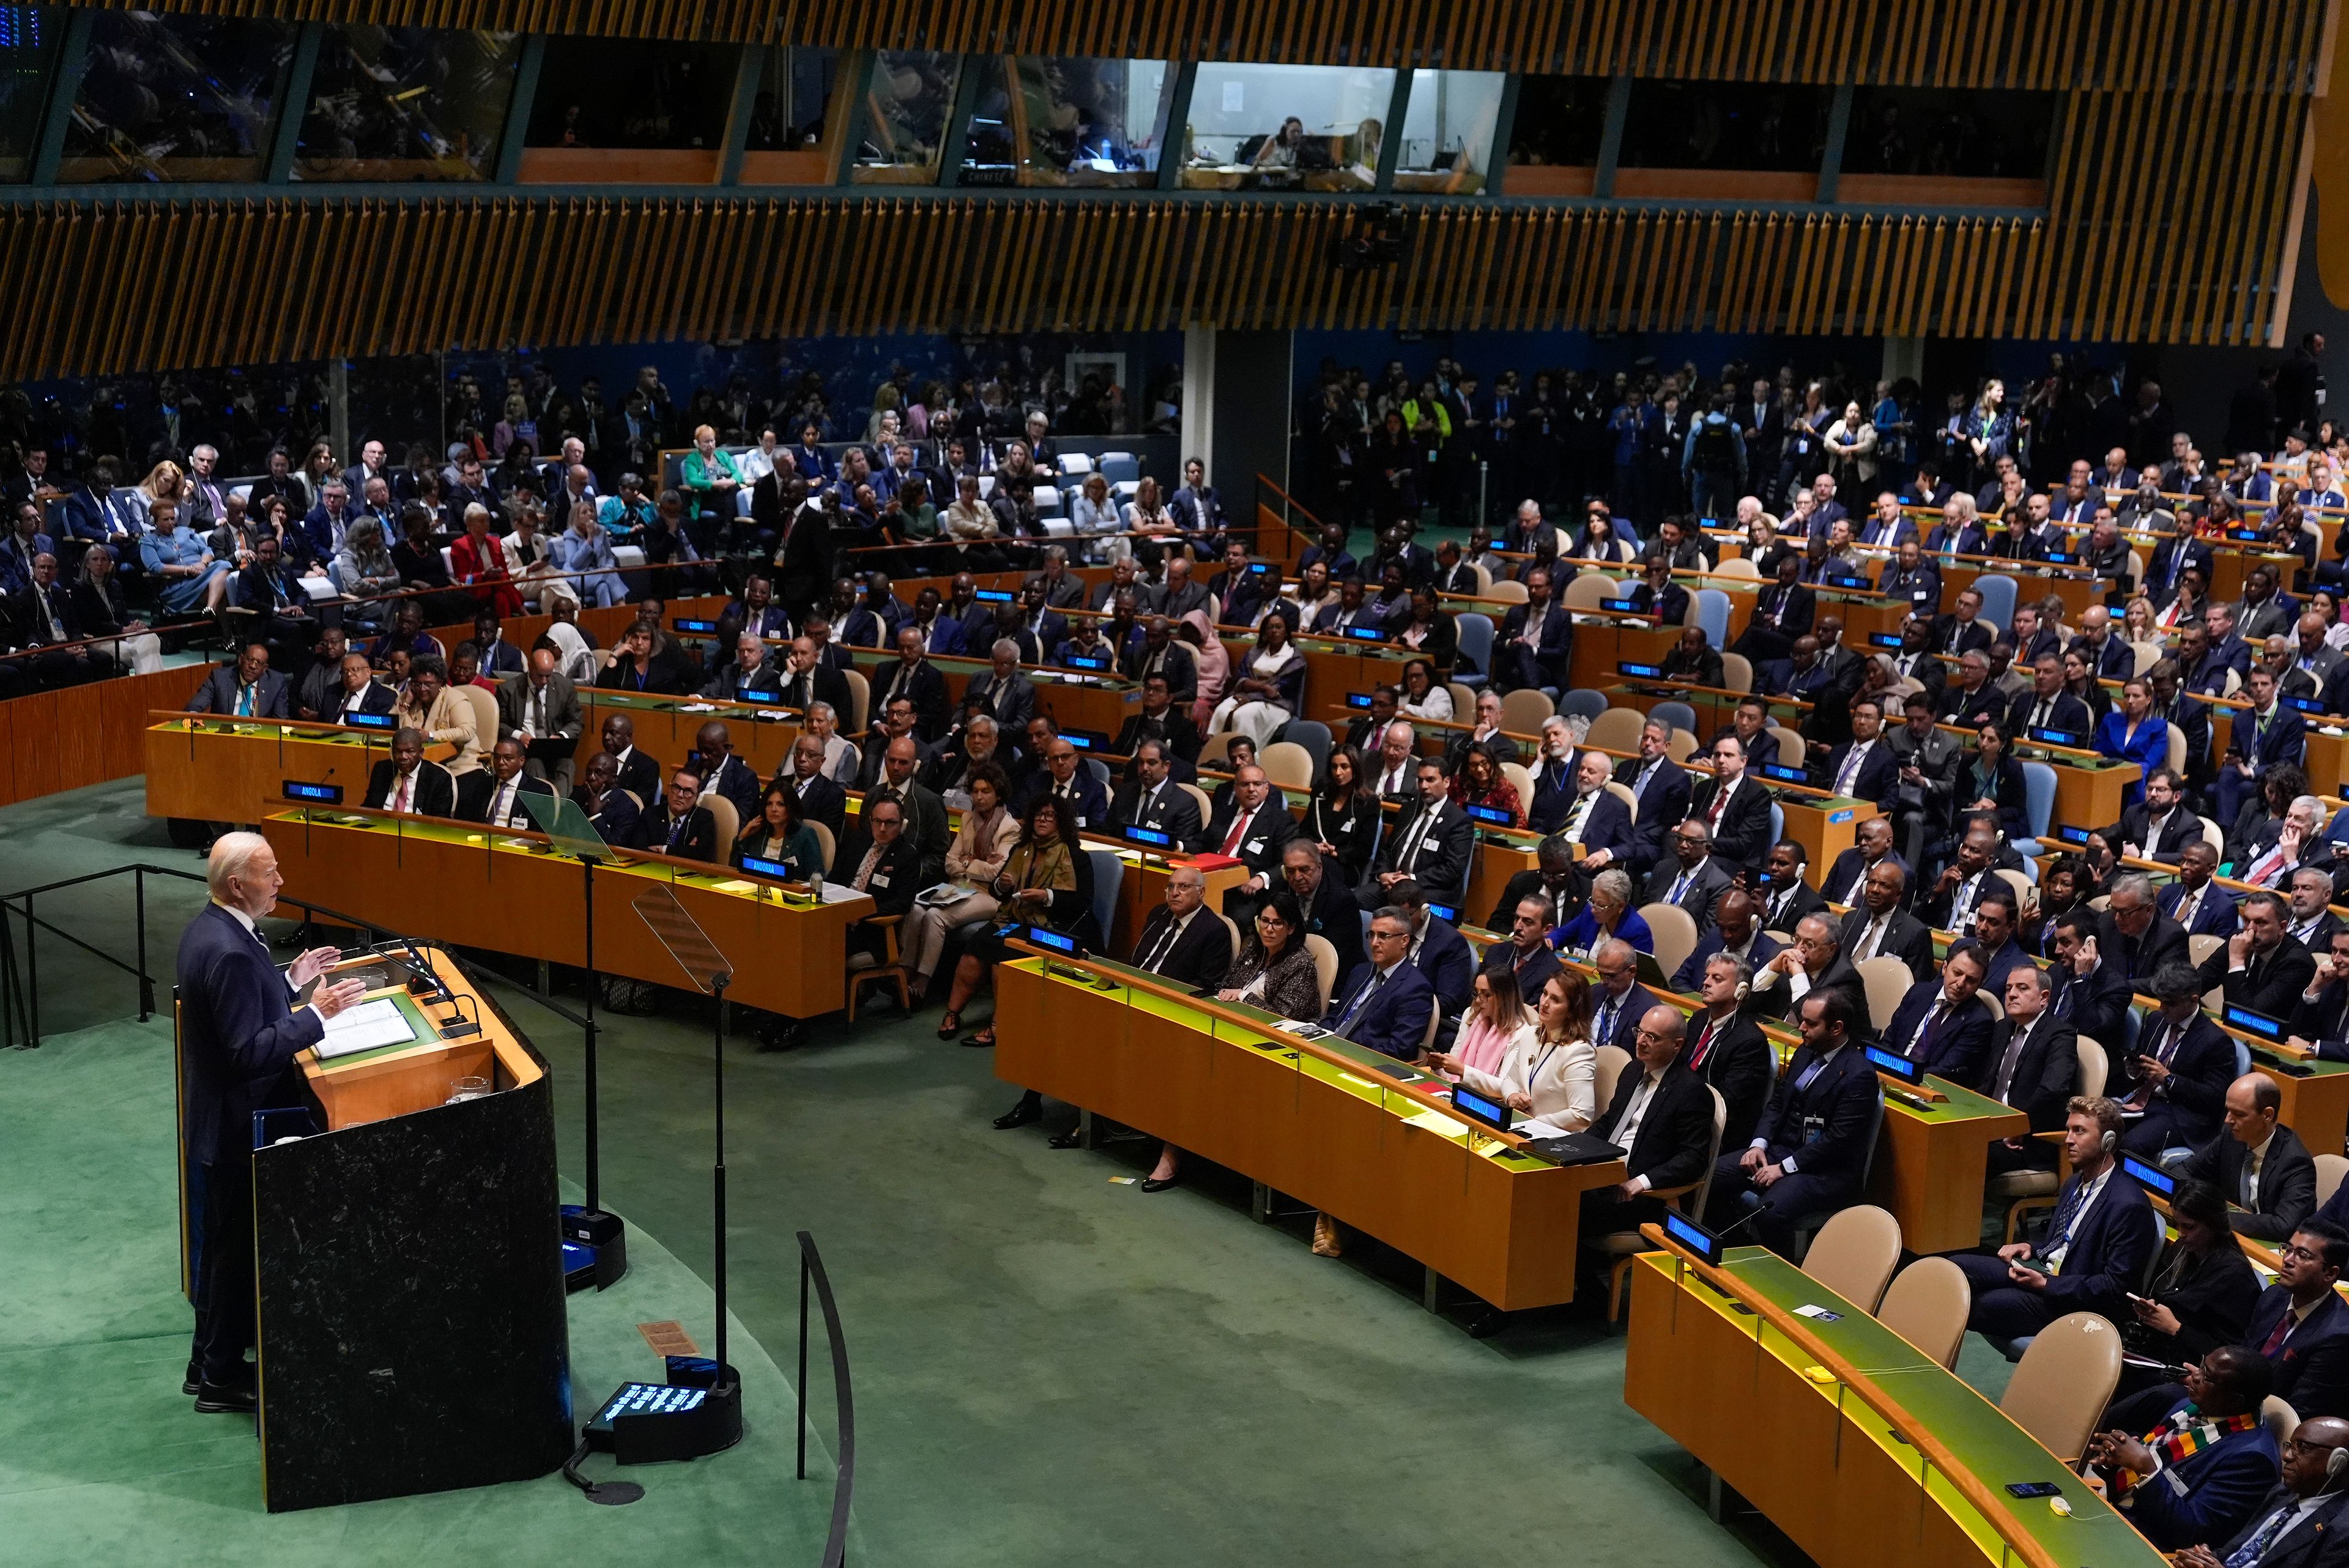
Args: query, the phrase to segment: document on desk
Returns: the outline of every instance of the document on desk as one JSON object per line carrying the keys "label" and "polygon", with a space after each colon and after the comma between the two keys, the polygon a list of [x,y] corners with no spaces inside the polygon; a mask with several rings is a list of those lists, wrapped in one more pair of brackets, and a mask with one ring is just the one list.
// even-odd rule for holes
{"label": "document on desk", "polygon": [[347,1008],[325,1023],[325,1034],[316,1050],[321,1061],[326,1061],[378,1048],[409,1043],[415,1038],[413,1026],[392,998],[379,998]]}
{"label": "document on desk", "polygon": [[822,886],[823,902],[828,905],[850,900],[869,896],[857,890],[851,886],[827,880]]}

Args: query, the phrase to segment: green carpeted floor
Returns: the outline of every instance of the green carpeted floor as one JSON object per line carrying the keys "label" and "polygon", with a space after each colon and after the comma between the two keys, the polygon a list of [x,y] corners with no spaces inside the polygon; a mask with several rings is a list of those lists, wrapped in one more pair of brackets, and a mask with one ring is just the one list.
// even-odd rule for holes
{"label": "green carpeted floor", "polygon": [[[935,1041],[933,1013],[907,1023],[887,1012],[784,1056],[729,1049],[731,1303],[738,1325],[788,1366],[798,1312],[795,1230],[814,1232],[838,1290],[855,1383],[860,1452],[853,1561],[956,1564],[1421,1562],[1455,1556],[1465,1521],[1481,1544],[1564,1547],[1578,1563],[1715,1565],[1800,1559],[1760,1521],[1712,1524],[1693,1463],[1620,1402],[1622,1350],[1590,1306],[1557,1310],[1481,1343],[1418,1306],[1418,1272],[1371,1244],[1335,1262],[1309,1254],[1302,1227],[1252,1224],[1243,1179],[1208,1168],[1159,1196],[1109,1179],[1146,1167],[1148,1145],[1053,1152],[1038,1128],[997,1133],[987,1123],[1013,1099],[984,1053]],[[654,1494],[630,1510],[591,1509],[559,1481],[275,1519],[258,1511],[248,1426],[191,1415],[176,1392],[187,1314],[177,1300],[169,1153],[169,1044],[159,1029],[116,1024],[0,1059],[0,1560],[177,1562],[218,1555],[412,1560],[445,1540],[495,1561],[548,1560],[583,1545],[626,1550],[666,1521],[679,1546],[647,1562],[813,1563],[830,1482],[790,1480],[788,1387],[770,1368],[751,1384],[755,1441],[717,1460],[645,1472]],[[681,1003],[674,1017],[612,1020],[604,1052],[604,1198],[631,1219],[638,1272],[617,1302],[573,1298],[579,1386],[597,1389],[646,1365],[633,1324],[672,1315],[706,1336],[709,1300],[698,1280],[709,1273],[709,1015]],[[10,887],[140,859],[198,868],[143,817],[135,780],[0,812]],[[44,1029],[85,1029],[136,1005],[129,980],[43,939]],[[500,999],[555,1064],[565,1179],[581,1176],[576,1033],[517,991]],[[128,943],[131,897],[109,885],[43,898],[41,911],[109,950]],[[148,913],[162,965],[199,890],[150,885]],[[817,1378],[815,1429],[830,1438],[829,1380]]]}

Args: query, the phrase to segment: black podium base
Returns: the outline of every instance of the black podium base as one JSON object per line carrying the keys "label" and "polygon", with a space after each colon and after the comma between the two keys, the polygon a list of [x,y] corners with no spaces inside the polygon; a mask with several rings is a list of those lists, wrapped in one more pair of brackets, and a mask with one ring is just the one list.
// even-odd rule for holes
{"label": "black podium base", "polygon": [[560,1218],[563,1262],[566,1293],[586,1288],[605,1289],[626,1275],[628,1267],[623,1220],[612,1213],[568,1204],[561,1206]]}

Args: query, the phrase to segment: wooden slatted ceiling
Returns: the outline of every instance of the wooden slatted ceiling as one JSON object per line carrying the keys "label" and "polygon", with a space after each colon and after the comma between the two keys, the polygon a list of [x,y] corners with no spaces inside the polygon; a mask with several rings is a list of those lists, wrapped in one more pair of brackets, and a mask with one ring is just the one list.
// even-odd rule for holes
{"label": "wooden slatted ceiling", "polygon": [[[845,47],[1154,58],[1440,67],[1572,74],[2144,91],[2206,79],[2221,91],[2306,93],[2317,63],[2314,29],[2326,0],[1454,0],[1438,6],[1375,0],[927,0],[923,5],[821,0],[98,0],[111,7],[568,34],[806,43]],[[2261,46],[2215,63],[2206,42],[2229,26]]]}
{"label": "wooden slatted ceiling", "polygon": [[[853,202],[758,201],[353,203],[222,202],[17,207],[0,212],[0,299],[22,328],[0,342],[0,379],[534,344],[921,331],[1309,327],[1989,335],[2220,343],[2252,341],[2273,300],[2222,268],[2271,276],[2285,203],[2248,201],[2240,257],[2219,224],[2170,246],[2123,228],[2041,220],[1788,212],[1707,213],[1489,206],[1429,213],[1405,266],[1340,276],[1321,259],[1344,214],[1327,207],[1183,202],[926,202],[876,196]],[[2154,258],[2131,270],[2122,253],[2140,244]],[[381,267],[353,266],[361,253],[386,256]]]}

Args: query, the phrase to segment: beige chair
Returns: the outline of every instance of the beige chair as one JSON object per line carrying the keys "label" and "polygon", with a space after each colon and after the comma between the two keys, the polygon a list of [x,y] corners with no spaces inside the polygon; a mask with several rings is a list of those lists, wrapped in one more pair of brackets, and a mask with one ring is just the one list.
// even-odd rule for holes
{"label": "beige chair", "polygon": [[1468,686],[1455,680],[1446,683],[1444,688],[1451,699],[1454,716],[1464,720],[1474,714],[1475,694]]}
{"label": "beige chair", "polygon": [[739,810],[733,802],[719,794],[705,793],[698,803],[710,811],[716,825],[718,847],[721,858],[730,857],[740,829]]}
{"label": "beige chair", "polygon": [[859,924],[883,932],[885,951],[877,963],[870,953],[861,951],[851,953],[848,960],[846,1011],[847,1020],[854,1023],[865,985],[876,981],[895,986],[901,1012],[911,1012],[910,974],[903,961],[899,943],[900,915],[871,917]]}
{"label": "beige chair", "polygon": [[1961,1269],[1946,1257],[1931,1256],[1917,1259],[1893,1279],[1876,1314],[1879,1321],[1946,1367],[1954,1369],[1971,1312],[1971,1287]]}
{"label": "beige chair", "polygon": [[2202,839],[2212,850],[2214,855],[2224,858],[2224,839],[2223,835],[2216,823],[2209,817],[2198,817],[2201,829]]}
{"label": "beige chair", "polygon": [[2349,1175],[2349,1159],[2338,1154],[2319,1154],[2314,1157],[2316,1174],[2316,1204],[2321,1209],[2339,1188],[2345,1175]]}
{"label": "beige chair", "polygon": [[1526,585],[1512,578],[1501,578],[1492,582],[1482,597],[1488,602],[1509,605],[1518,605],[1529,602],[1529,592]]}
{"label": "beige chair", "polygon": [[2227,672],[2223,685],[2221,696],[2231,697],[2238,695],[2242,684],[2242,678],[2240,672],[2230,669]]}
{"label": "beige chair", "polygon": [[[1647,716],[1637,710],[1624,707],[1610,707],[1592,721],[1585,738],[1586,745],[1605,751],[1628,753],[1636,753]],[[1505,711],[1505,729],[1516,727],[1506,723]]]}
{"label": "beige chair", "polygon": [[2193,933],[2188,937],[2190,961],[2198,967],[2206,961],[2210,955],[2225,945],[2227,939],[2220,935],[2211,933]]}
{"label": "beige chair", "polygon": [[[1431,1008],[1429,1020],[1422,1040],[1420,1050],[1422,1056],[1431,1050],[1443,1022],[1444,1015],[1440,1007]],[[1328,1005],[1326,998],[1323,1004],[1325,1012]]]}
{"label": "beige chair", "polygon": [[[1321,1011],[1326,1013],[1338,977],[1339,959],[1333,945],[1327,938],[1309,932],[1304,939],[1306,949],[1313,957],[1317,977],[1317,985]],[[1241,950],[1241,934],[1236,923],[1224,916],[1226,925],[1233,930],[1235,955]]]}
{"label": "beige chair", "polygon": [[[837,846],[834,836],[829,826],[821,822],[808,819],[807,824],[816,836],[822,854],[823,868],[828,872],[833,866],[837,855]],[[821,876],[814,880],[823,880]]]}
{"label": "beige chair", "polygon": [[1675,763],[1684,764],[1694,753],[1698,743],[1696,735],[1688,730],[1673,728],[1666,743],[1666,756]]}
{"label": "beige chair", "polygon": [[1208,793],[1195,784],[1177,781],[1177,787],[1186,792],[1193,799],[1197,807],[1202,829],[1213,815],[1212,802]]}
{"label": "beige chair", "polygon": [[1313,768],[1311,754],[1303,746],[1288,742],[1277,742],[1259,749],[1257,762],[1275,788],[1304,791],[1311,789]]}
{"label": "beige chair", "polygon": [[[2023,1214],[2054,1205],[2060,1189],[2060,1175],[2054,1170],[2028,1169],[2012,1171],[1991,1177],[1985,1188],[1989,1201],[2006,1204],[2003,1241],[2011,1243],[2016,1239]],[[2104,1047],[2091,1037],[2078,1036],[2075,1041],[2078,1094],[2090,1098],[2100,1096],[2105,1087],[2109,1064]]]}
{"label": "beige chair", "polygon": [[1503,762],[1500,766],[1503,775],[1513,786],[1516,794],[1521,813],[1529,813],[1533,806],[1536,785],[1534,776],[1528,768],[1516,762]]}
{"label": "beige chair", "polygon": [[2033,915],[2038,906],[2037,890],[2022,871],[2009,868],[1998,868],[1995,874],[2006,882],[2014,898],[2019,925]]}
{"label": "beige chair", "polygon": [[1894,956],[1881,955],[1862,961],[1855,967],[1863,979],[1868,997],[1872,1025],[1880,1033],[1889,1023],[1909,990],[1915,984],[1915,978],[1906,963]]}
{"label": "beige chair", "polygon": [[1585,571],[1578,573],[1559,597],[1559,601],[1568,611],[1597,612],[1605,599],[1619,597],[1620,586],[1617,580],[1598,573]]}
{"label": "beige chair", "polygon": [[1596,1051],[1595,1081],[1596,1105],[1602,1108],[1611,1104],[1619,1075],[1630,1064],[1632,1059],[1630,1054],[1619,1047],[1609,1044],[1599,1046]]}
{"label": "beige chair", "polygon": [[1759,582],[1761,578],[1758,564],[1743,556],[1722,560],[1715,568],[1714,576],[1718,577]]}
{"label": "beige chair", "polygon": [[1897,1265],[1901,1249],[1899,1225],[1892,1214],[1878,1207],[1862,1204],[1836,1212],[1816,1231],[1801,1266],[1803,1272],[1861,1311],[1874,1314]]}
{"label": "beige chair", "polygon": [[1807,752],[1807,742],[1795,731],[1777,724],[1774,722],[1770,726],[1771,732],[1776,736],[1778,742],[1778,762],[1784,765],[1799,767],[1804,765]]}
{"label": "beige chair", "polygon": [[499,737],[500,723],[494,691],[478,686],[469,685],[460,689],[472,712],[479,742],[478,760],[480,766],[486,768],[492,764],[492,753]]}
{"label": "beige chair", "polygon": [[2133,675],[2141,677],[2147,674],[2168,652],[2164,644],[2153,642],[2131,644],[2134,662]]}
{"label": "beige chair", "polygon": [[[1651,1194],[1679,1212],[1703,1213],[1725,1127],[1726,1105],[1719,1090],[1707,1085],[1713,1103],[1713,1125],[1702,1179],[1694,1184],[1675,1188],[1651,1189]],[[1649,1244],[1637,1230],[1605,1232],[1586,1244],[1602,1255],[1615,1259],[1609,1279],[1609,1324],[1619,1322],[1632,1257],[1649,1249]],[[1682,1201],[1693,1193],[1692,1205]]]}
{"label": "beige chair", "polygon": [[1622,801],[1635,824],[1638,816],[1638,798],[1629,785],[1610,779],[1603,787]]}
{"label": "beige chair", "polygon": [[1200,767],[1215,766],[1227,769],[1229,765],[1228,749],[1235,732],[1222,731],[1208,735],[1203,742],[1195,764]]}
{"label": "beige chair", "polygon": [[2293,1407],[2279,1397],[2271,1395],[2262,1401],[2261,1411],[2261,1421],[2272,1439],[2280,1446],[2289,1438],[2300,1424],[2300,1417]]}
{"label": "beige chair", "polygon": [[851,712],[838,717],[840,722],[847,733],[862,733],[867,729],[870,700],[870,681],[863,671],[851,670],[842,672],[849,695]]}
{"label": "beige chair", "polygon": [[1471,562],[1470,566],[1475,576],[1477,585],[1477,597],[1488,598],[1495,581],[1490,568],[1479,563]]}
{"label": "beige chair", "polygon": [[[2165,725],[2168,733],[2166,765],[2173,774],[2181,773],[2186,760],[2187,742],[2182,731],[2173,722]],[[2142,645],[2138,651],[2158,653],[2162,650],[2150,645]]]}
{"label": "beige chair", "polygon": [[1723,682],[1725,689],[1740,692],[1752,692],[1754,674],[1751,660],[1745,656],[1733,652],[1724,652],[1721,655],[1723,668]]}
{"label": "beige chair", "polygon": [[1501,725],[1504,732],[1522,735],[1537,735],[1543,723],[1556,712],[1555,703],[1537,689],[1521,688],[1504,695],[1501,706]]}
{"label": "beige chair", "polygon": [[1692,917],[1686,910],[1666,902],[1652,902],[1640,907],[1639,912],[1651,929],[1655,961],[1667,975],[1673,973],[1694,949],[1700,935]]}
{"label": "beige chair", "polygon": [[2013,1370],[1999,1406],[2004,1414],[2066,1465],[2076,1463],[2117,1383],[2123,1351],[2119,1333],[2106,1319],[2094,1313],[2076,1312],[2057,1319],[2037,1333]]}

